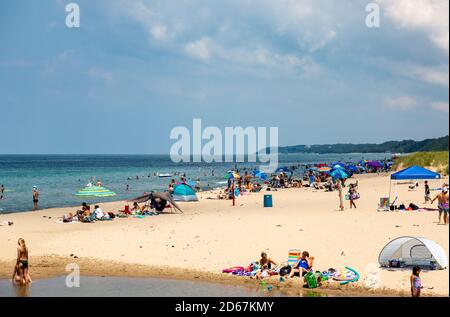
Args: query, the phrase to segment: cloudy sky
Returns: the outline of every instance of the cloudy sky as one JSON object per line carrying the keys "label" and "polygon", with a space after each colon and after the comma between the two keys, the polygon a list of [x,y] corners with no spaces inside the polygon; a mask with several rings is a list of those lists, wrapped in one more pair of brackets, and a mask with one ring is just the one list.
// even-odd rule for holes
{"label": "cloudy sky", "polygon": [[172,143],[168,135],[175,126],[192,126],[192,118],[201,118],[204,126],[278,126],[281,145],[362,142],[439,137],[448,134],[449,90],[449,2],[445,0],[377,0],[381,10],[380,28],[368,28],[365,22],[367,1],[359,0],[231,0],[215,1],[197,0],[133,1],[117,0],[75,1],[81,9],[80,28],[69,28],[65,25],[67,0],[0,1],[0,101],[1,153],[167,153]]}

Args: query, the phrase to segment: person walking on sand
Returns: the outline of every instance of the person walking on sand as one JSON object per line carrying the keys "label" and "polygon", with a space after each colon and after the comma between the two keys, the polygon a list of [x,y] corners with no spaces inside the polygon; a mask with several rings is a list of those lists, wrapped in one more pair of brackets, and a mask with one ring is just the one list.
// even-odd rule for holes
{"label": "person walking on sand", "polygon": [[431,195],[430,188],[428,182],[429,181],[425,181],[425,186],[424,184],[425,192],[425,203],[429,202],[430,200],[431,202],[430,193]]}
{"label": "person walking on sand", "polygon": [[421,290],[423,287],[421,283],[421,280],[419,276],[421,271],[420,267],[416,266],[413,269],[411,277],[410,275],[411,293],[412,297],[420,297]]}
{"label": "person walking on sand", "polygon": [[439,193],[436,197],[431,200],[432,205],[437,198],[438,202],[439,216],[439,220],[438,224],[442,223],[441,222],[442,212],[444,215],[444,225],[448,224],[449,203],[448,187],[444,186],[443,187],[441,193]]}
{"label": "person walking on sand", "polygon": [[28,250],[26,246],[25,240],[21,237],[18,241],[16,266],[18,266],[20,274],[22,284],[25,285],[32,283],[31,277],[30,276],[28,267],[29,263],[28,258]]}
{"label": "person walking on sand", "polygon": [[34,209],[37,210],[38,208],[39,196],[39,192],[37,188],[37,186],[33,186],[33,192],[32,190],[33,199]]}

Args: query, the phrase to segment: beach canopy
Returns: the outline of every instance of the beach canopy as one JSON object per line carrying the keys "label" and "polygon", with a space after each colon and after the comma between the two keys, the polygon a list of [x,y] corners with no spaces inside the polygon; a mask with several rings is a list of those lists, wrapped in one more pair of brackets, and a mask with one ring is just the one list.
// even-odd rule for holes
{"label": "beach canopy", "polygon": [[391,175],[391,179],[394,180],[410,180],[431,179],[439,179],[441,178],[440,174],[434,172],[419,166],[412,166],[410,167],[405,169]]}
{"label": "beach canopy", "polygon": [[292,171],[287,167],[280,167],[276,169],[275,173],[281,173],[279,172],[287,173],[291,173]]}
{"label": "beach canopy", "polygon": [[337,169],[333,169],[329,174],[332,178],[337,179],[345,179],[349,177],[349,174],[342,168],[335,168]]}
{"label": "beach canopy", "polygon": [[383,164],[377,161],[371,161],[367,163],[368,166],[374,168],[382,168],[383,166]]}
{"label": "beach canopy", "polygon": [[176,185],[172,194],[173,199],[176,201],[198,201],[198,198],[194,189],[188,185],[183,183],[182,184]]}
{"label": "beach canopy", "polygon": [[332,169],[329,167],[326,166],[318,168],[318,171],[323,172],[328,172]]}
{"label": "beach canopy", "polygon": [[268,179],[268,175],[265,173],[259,170],[254,170],[253,172],[253,176],[257,177],[263,180],[267,180]]}
{"label": "beach canopy", "polygon": [[435,242],[429,239],[421,237],[404,236],[395,239],[389,242],[381,251],[378,258],[379,264],[383,267],[389,267],[389,262],[393,260],[401,261],[407,266],[416,266],[429,267],[435,264],[437,269],[443,269],[447,268],[448,264],[447,256],[443,248]]}

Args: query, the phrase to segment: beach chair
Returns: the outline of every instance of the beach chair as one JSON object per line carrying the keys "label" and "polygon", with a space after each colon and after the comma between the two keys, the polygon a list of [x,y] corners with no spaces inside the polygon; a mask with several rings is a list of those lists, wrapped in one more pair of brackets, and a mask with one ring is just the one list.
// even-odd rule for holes
{"label": "beach chair", "polygon": [[389,197],[381,197],[380,200],[379,205],[377,210],[380,211],[390,211]]}
{"label": "beach chair", "polygon": [[288,265],[292,267],[296,266],[295,265],[299,260],[301,256],[301,250],[297,249],[291,249],[290,251],[289,249],[287,264]]}

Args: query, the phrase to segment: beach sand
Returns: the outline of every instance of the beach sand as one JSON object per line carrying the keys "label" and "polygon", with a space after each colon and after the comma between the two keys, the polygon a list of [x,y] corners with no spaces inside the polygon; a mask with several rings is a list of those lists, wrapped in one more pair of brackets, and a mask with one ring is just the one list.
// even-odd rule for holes
{"label": "beach sand", "polygon": [[[246,266],[252,261],[258,260],[261,251],[266,251],[273,260],[286,262],[289,249],[306,250],[315,257],[315,269],[324,270],[330,268],[341,269],[348,265],[361,273],[360,281],[351,285],[337,287],[338,291],[380,295],[409,295],[409,270],[401,271],[379,270],[379,288],[363,289],[369,266],[379,267],[377,263],[379,252],[389,240],[402,236],[421,236],[431,239],[440,244],[448,255],[449,247],[449,226],[437,225],[438,211],[424,212],[376,212],[379,198],[389,193],[389,174],[357,175],[361,199],[356,202],[358,209],[349,209],[347,200],[345,212],[338,211],[339,200],[337,192],[316,191],[308,188],[295,188],[272,191],[274,208],[263,208],[263,195],[268,192],[252,193],[239,197],[234,208],[230,201],[205,199],[214,196],[213,192],[199,192],[200,201],[193,203],[180,203],[184,214],[166,214],[139,219],[133,217],[104,222],[64,224],[55,222],[64,214],[74,212],[77,208],[57,208],[33,212],[0,215],[0,221],[14,221],[13,226],[0,226],[0,278],[10,278],[16,253],[17,239],[21,237],[25,239],[30,253],[30,272],[33,279],[64,274],[65,265],[72,262],[79,263],[82,275],[147,276],[218,281],[229,283],[256,283],[249,278],[234,277],[221,273],[222,269],[235,266]],[[422,282],[426,287],[421,294],[425,296],[449,296],[449,271],[445,270],[422,272]],[[399,203],[423,205],[423,185],[415,192],[408,191],[408,184],[398,185]],[[100,205],[104,211],[116,211],[123,208],[125,202],[113,202]],[[281,285],[295,295],[301,285],[296,278]],[[438,187],[442,182],[432,182],[430,187]]]}

